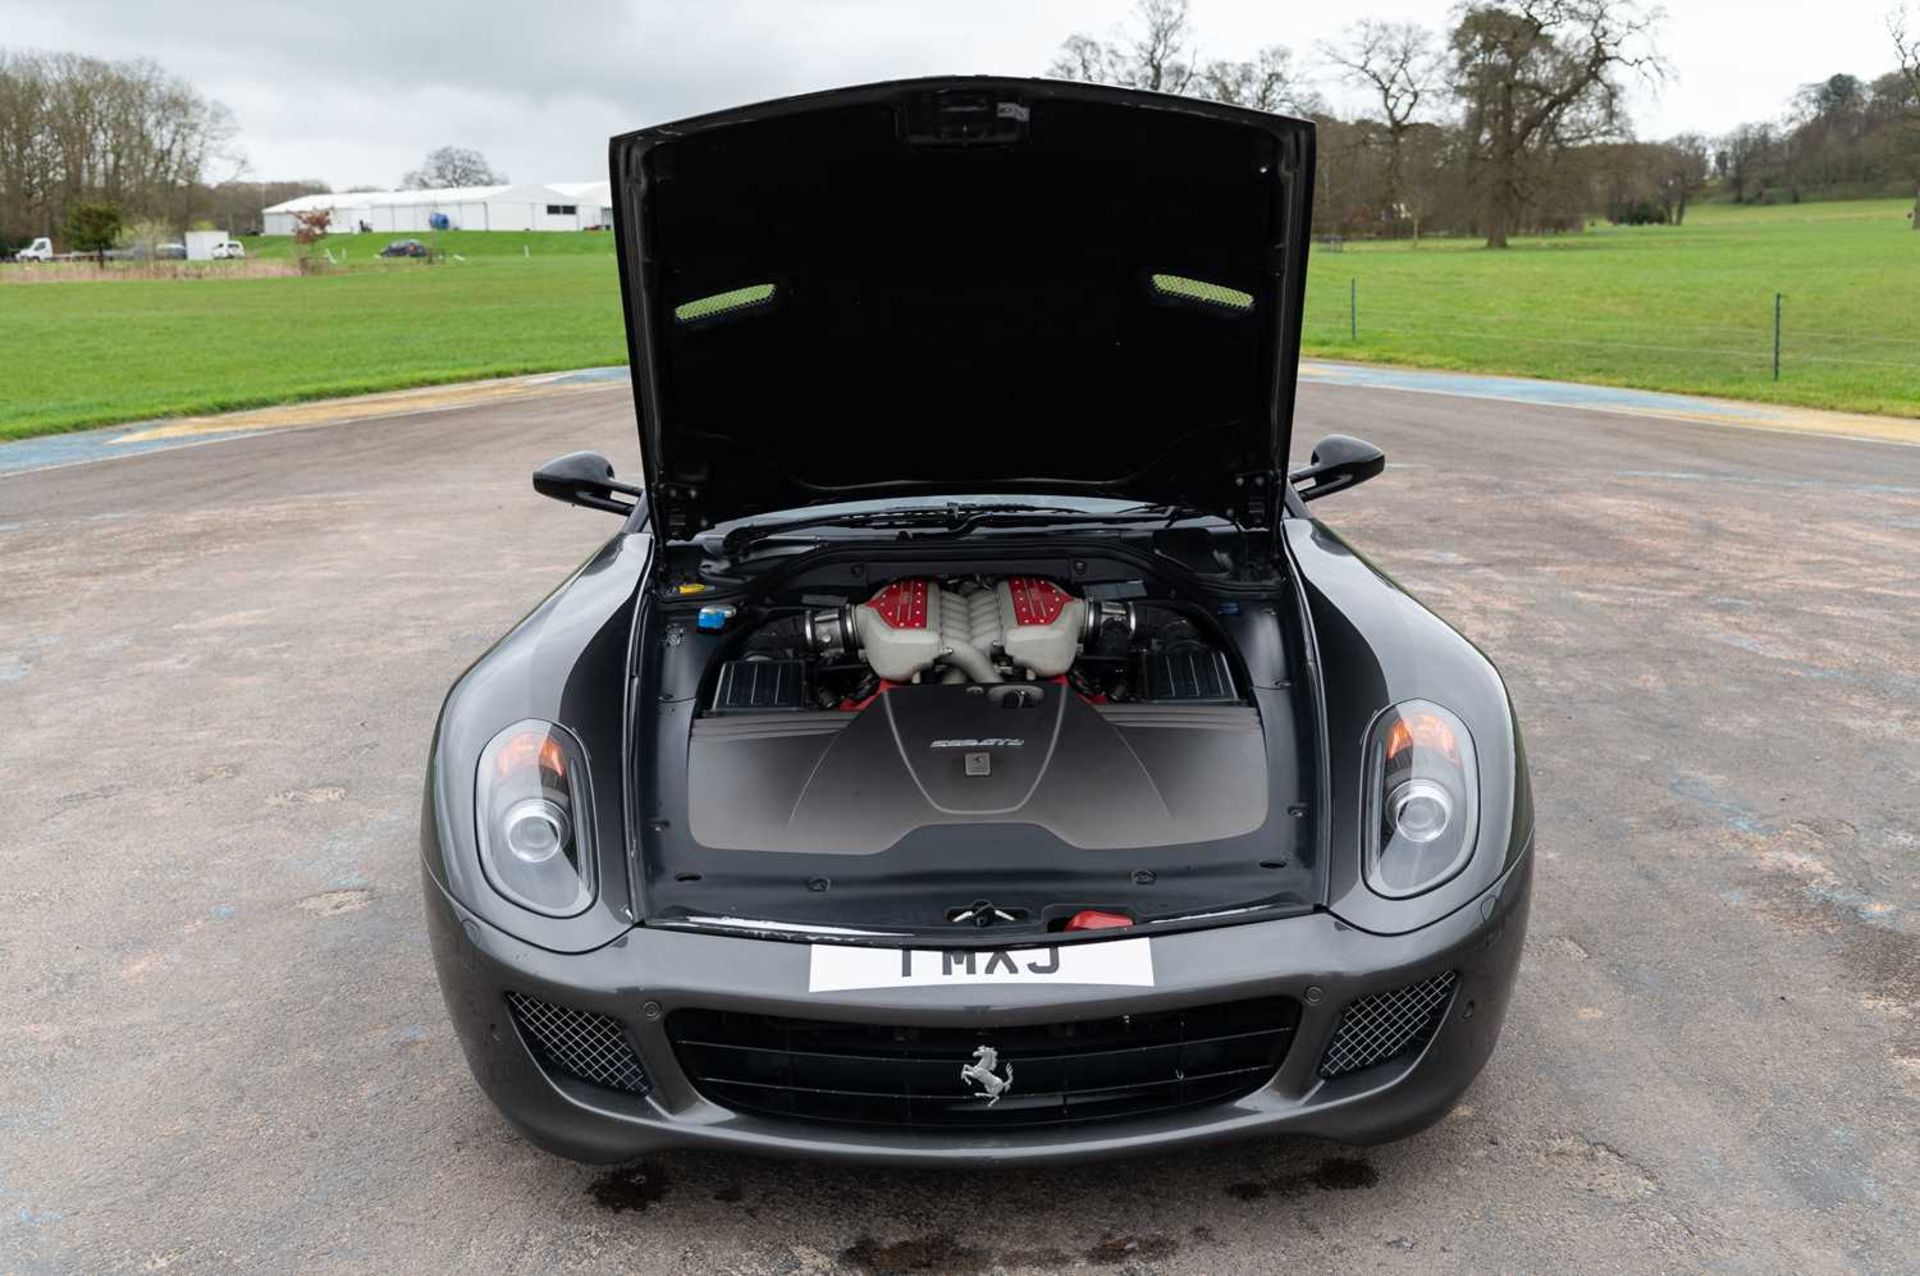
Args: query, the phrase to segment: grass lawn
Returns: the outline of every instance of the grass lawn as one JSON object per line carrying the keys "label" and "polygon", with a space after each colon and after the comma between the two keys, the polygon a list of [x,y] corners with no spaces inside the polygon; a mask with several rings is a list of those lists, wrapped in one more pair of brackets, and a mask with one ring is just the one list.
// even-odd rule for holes
{"label": "grass lawn", "polygon": [[[1307,307],[1306,346],[1311,355],[1540,376],[1920,416],[1920,235],[1907,230],[1905,201],[1863,201],[1763,208],[1696,207],[1684,227],[1596,228],[1585,233],[1520,242],[1499,254],[1465,241],[1350,245],[1343,251],[1313,250]],[[0,387],[0,439],[106,423],[502,375],[621,363],[625,359],[611,234],[445,232],[418,236],[450,255],[446,265],[379,261],[374,254],[395,235],[337,235],[326,241],[345,263],[322,277],[0,284],[0,346],[13,354]],[[1771,380],[1773,294],[1786,293],[1782,379]],[[287,239],[246,240],[254,258],[289,255]],[[1358,340],[1349,337],[1349,286],[1358,292]]]}
{"label": "grass lawn", "polygon": [[[1751,208],[1707,204],[1691,210],[1683,227],[1596,227],[1582,234],[1518,241],[1508,252],[1489,252],[1466,240],[1362,244],[1312,254],[1305,335],[1308,352],[1329,357],[1508,373],[1902,415],[1920,415],[1920,235],[1908,229],[1909,200],[1840,202]],[[1771,380],[1774,293],[1784,293],[1781,379]],[[1350,335],[1350,288],[1357,293],[1358,339]]]}
{"label": "grass lawn", "polygon": [[[20,437],[103,423],[206,412],[377,390],[625,362],[625,350],[611,234],[448,233],[438,236],[440,248],[467,258],[433,266],[411,261],[378,262],[373,256],[389,236],[339,236],[329,242],[347,254],[345,269],[321,276],[258,279],[148,280],[0,285],[0,347],[15,354],[0,387],[0,438]],[[289,254],[289,240],[245,240],[254,257]]]}

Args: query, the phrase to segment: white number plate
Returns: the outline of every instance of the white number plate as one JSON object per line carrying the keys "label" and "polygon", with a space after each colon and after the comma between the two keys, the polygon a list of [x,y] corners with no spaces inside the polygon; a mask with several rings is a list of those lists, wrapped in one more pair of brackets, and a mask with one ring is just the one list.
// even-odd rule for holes
{"label": "white number plate", "polygon": [[1155,984],[1149,938],[987,950],[889,949],[822,944],[811,946],[809,990],[816,993],[881,988],[983,984],[1066,984],[1150,987]]}

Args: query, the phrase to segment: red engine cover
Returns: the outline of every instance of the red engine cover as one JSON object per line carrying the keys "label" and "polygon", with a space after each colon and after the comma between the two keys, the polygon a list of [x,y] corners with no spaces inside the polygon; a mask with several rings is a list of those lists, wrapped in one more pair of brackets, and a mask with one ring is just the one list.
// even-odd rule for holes
{"label": "red engine cover", "polygon": [[1006,580],[1016,621],[1020,625],[1049,625],[1058,619],[1072,596],[1049,581],[1038,578],[1013,577]]}
{"label": "red engine cover", "polygon": [[867,604],[887,627],[895,629],[923,629],[927,627],[928,611],[928,582],[924,579],[905,579],[892,582],[877,592]]}

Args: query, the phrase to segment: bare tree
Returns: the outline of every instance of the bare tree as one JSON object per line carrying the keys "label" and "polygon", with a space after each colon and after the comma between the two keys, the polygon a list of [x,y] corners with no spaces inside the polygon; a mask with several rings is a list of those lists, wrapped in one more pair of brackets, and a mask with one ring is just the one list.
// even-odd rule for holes
{"label": "bare tree", "polygon": [[146,60],[114,63],[72,54],[0,54],[0,234],[45,233],[63,220],[67,208],[83,202],[109,202],[135,215],[165,216],[184,223],[198,206],[209,169],[228,157],[235,127],[227,110]]}
{"label": "bare tree", "polygon": [[507,182],[506,175],[494,169],[479,151],[471,149],[444,145],[430,153],[420,167],[406,174],[401,181],[403,189],[431,189],[497,185]]}
{"label": "bare tree", "polygon": [[1416,244],[1425,199],[1416,198],[1408,180],[1406,164],[1407,137],[1423,110],[1444,87],[1442,56],[1430,31],[1414,23],[1395,23],[1367,19],[1353,25],[1339,42],[1321,46],[1321,55],[1342,69],[1345,78],[1369,89],[1377,104],[1379,122],[1384,126],[1387,143],[1385,203],[1389,216],[1410,218]]}
{"label": "bare tree", "polygon": [[1202,66],[1190,91],[1195,96],[1218,102],[1272,112],[1285,112],[1300,116],[1314,115],[1326,109],[1318,95],[1294,72],[1292,50],[1276,45],[1259,49],[1252,60],[1239,61],[1220,59],[1211,61]]}
{"label": "bare tree", "polygon": [[1488,248],[1504,248],[1549,160],[1566,147],[1618,135],[1622,131],[1620,71],[1629,70],[1657,77],[1663,70],[1650,39],[1658,14],[1642,10],[1631,0],[1497,0],[1463,7],[1451,37],[1454,91],[1465,107],[1465,129],[1483,173],[1483,224]]}
{"label": "bare tree", "polygon": [[1920,29],[1920,25],[1911,16],[1904,2],[1888,19],[1889,32],[1895,47],[1899,75],[1905,87],[1901,122],[1908,136],[1909,176],[1916,186],[1915,202],[1910,214],[1910,229],[1920,231]]}
{"label": "bare tree", "polygon": [[1117,32],[1115,38],[1103,41],[1081,33],[1068,37],[1049,69],[1049,74],[1060,79],[1107,84],[1179,94],[1188,92],[1198,73],[1192,46],[1189,0],[1136,0],[1133,30]]}
{"label": "bare tree", "polygon": [[1653,177],[1668,223],[1674,225],[1682,224],[1692,197],[1705,186],[1710,168],[1710,149],[1706,139],[1698,134],[1681,134],[1656,148]]}

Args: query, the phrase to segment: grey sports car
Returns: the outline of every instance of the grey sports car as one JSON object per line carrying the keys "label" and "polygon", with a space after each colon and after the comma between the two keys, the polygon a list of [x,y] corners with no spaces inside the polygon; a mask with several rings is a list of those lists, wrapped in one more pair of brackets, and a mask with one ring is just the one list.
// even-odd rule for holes
{"label": "grey sports car", "polygon": [[421,829],[428,921],[444,998],[481,1088],[529,1139],[570,1157],[605,1162],[676,1144],[891,1163],[1032,1163],[1287,1131],[1363,1143],[1408,1135],[1443,1116],[1484,1065],[1498,1037],[1526,927],[1533,817],[1523,746],[1502,681],[1484,656],[1309,514],[1308,503],[1381,473],[1380,450],[1334,435],[1288,473],[1315,148],[1310,122],[1178,98],[1049,81],[955,78],[883,84],[773,102],[646,129],[612,141],[618,246],[644,481],[620,482],[604,456],[576,452],[534,474],[539,492],[622,519],[616,535],[454,684],[433,740]]}

